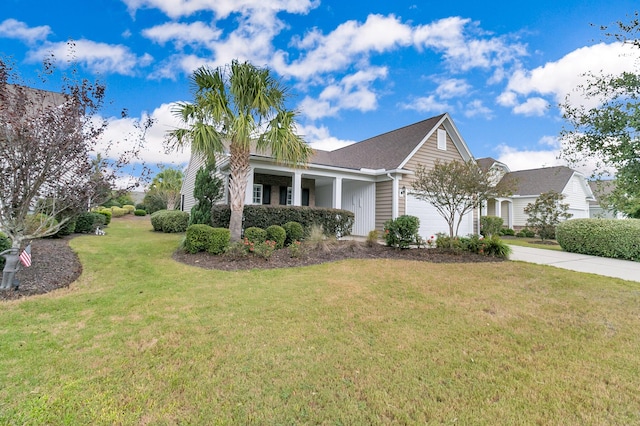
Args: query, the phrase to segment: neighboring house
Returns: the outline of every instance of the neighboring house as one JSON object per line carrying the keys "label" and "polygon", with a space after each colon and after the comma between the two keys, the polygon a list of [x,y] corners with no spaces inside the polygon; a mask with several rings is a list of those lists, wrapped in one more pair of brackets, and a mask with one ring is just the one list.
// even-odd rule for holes
{"label": "neighboring house", "polygon": [[[370,138],[334,151],[316,150],[305,168],[296,168],[278,164],[266,154],[252,153],[250,160],[251,170],[245,200],[246,204],[310,206],[347,209],[356,215],[352,235],[365,236],[374,229],[381,231],[385,221],[406,214],[417,216],[420,220],[420,235],[427,238],[438,232],[448,232],[448,226],[432,205],[409,194],[417,165],[421,164],[428,168],[433,166],[435,161],[468,160],[473,158],[465,142],[447,113]],[[194,204],[193,191],[195,174],[203,165],[203,159],[192,154],[185,176],[181,193],[183,210],[189,211]],[[467,214],[461,223],[459,235],[467,235],[477,230],[477,222],[472,214]],[[223,179],[228,180],[228,156],[221,156],[217,160],[218,169]],[[226,182],[225,198],[222,202],[228,202],[228,182]]]}
{"label": "neighboring house", "polygon": [[607,204],[605,201],[606,197],[610,195],[615,188],[615,181],[611,180],[600,180],[598,181],[589,181],[589,185],[595,197],[595,199],[589,203],[590,213],[591,218],[623,219],[626,216],[622,213],[613,211]]}
{"label": "neighboring house", "polygon": [[484,170],[495,170],[499,182],[512,190],[511,196],[488,201],[481,214],[503,217],[505,226],[512,228],[521,228],[526,226],[528,216],[523,209],[530,203],[534,203],[540,194],[552,191],[565,195],[563,202],[569,205],[568,213],[574,218],[590,218],[590,202],[596,201],[585,175],[566,166],[559,166],[517,171],[511,172],[505,164],[491,158],[484,158],[476,161]]}

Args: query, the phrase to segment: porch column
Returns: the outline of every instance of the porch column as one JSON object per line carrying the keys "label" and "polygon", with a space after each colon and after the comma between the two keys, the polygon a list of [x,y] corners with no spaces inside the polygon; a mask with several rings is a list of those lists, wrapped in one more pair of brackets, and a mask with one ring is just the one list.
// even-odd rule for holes
{"label": "porch column", "polygon": [[249,205],[253,204],[253,193],[254,175],[254,171],[253,167],[251,167],[247,179],[247,185],[245,193],[245,205]]}
{"label": "porch column", "polygon": [[495,202],[495,216],[498,217],[502,217],[501,210],[501,205],[502,199],[496,199]]}
{"label": "porch column", "polygon": [[508,211],[508,225],[507,223],[508,228],[512,229],[513,227],[513,202],[509,200],[507,205]]}
{"label": "porch column", "polygon": [[333,200],[332,204],[333,208],[337,209],[341,209],[342,208],[341,204],[342,196],[342,177],[336,177],[333,182]]}
{"label": "porch column", "polygon": [[301,172],[299,171],[295,171],[295,173],[293,177],[293,183],[292,187],[293,197],[292,204],[295,206],[301,206],[301,195],[302,191],[301,184]]}

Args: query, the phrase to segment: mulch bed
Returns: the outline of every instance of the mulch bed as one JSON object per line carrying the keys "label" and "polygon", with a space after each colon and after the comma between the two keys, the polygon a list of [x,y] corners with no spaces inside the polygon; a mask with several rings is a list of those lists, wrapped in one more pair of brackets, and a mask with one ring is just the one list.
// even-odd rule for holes
{"label": "mulch bed", "polygon": [[[377,244],[370,247],[365,242],[347,241],[339,241],[331,244],[325,249],[307,249],[298,257],[292,258],[288,249],[276,250],[268,260],[254,255],[235,257],[225,255],[215,256],[205,253],[189,254],[178,250],[172,255],[176,261],[206,269],[215,269],[229,271],[255,269],[270,269],[305,266],[348,259],[400,259],[440,263],[457,263],[500,262],[500,259],[463,252],[454,253],[438,249],[418,249],[398,250]],[[79,277],[82,271],[82,266],[76,254],[69,246],[69,241],[72,237],[57,239],[41,239],[32,241],[32,265],[28,268],[22,268],[17,274],[19,285],[18,290],[0,291],[0,300],[12,300],[34,295],[47,293],[60,288],[67,287]]]}
{"label": "mulch bed", "polygon": [[18,290],[0,290],[0,300],[11,300],[34,295],[46,293],[60,288],[67,287],[79,277],[82,271],[82,266],[76,254],[69,246],[70,237],[56,239],[43,239],[33,240],[31,249],[32,263],[28,268],[23,267],[16,275],[19,282]]}
{"label": "mulch bed", "polygon": [[215,269],[229,271],[255,269],[270,269],[305,266],[348,259],[399,259],[421,261],[435,263],[466,263],[489,262],[500,262],[504,260],[465,252],[457,252],[453,253],[447,250],[435,249],[413,249],[399,250],[378,244],[369,247],[365,242],[349,241],[339,241],[331,244],[325,249],[308,249],[298,257],[292,258],[288,249],[276,250],[268,260],[255,255],[251,255],[231,257],[227,255],[215,256],[204,253],[189,254],[181,251],[176,251],[173,256],[176,261],[187,264],[207,269]]}

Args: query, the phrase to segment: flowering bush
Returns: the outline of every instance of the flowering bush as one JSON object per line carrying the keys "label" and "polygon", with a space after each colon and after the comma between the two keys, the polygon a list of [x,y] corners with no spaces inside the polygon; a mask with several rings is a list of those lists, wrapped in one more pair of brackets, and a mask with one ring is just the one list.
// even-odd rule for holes
{"label": "flowering bush", "polygon": [[254,247],[253,252],[257,255],[261,256],[266,260],[268,260],[276,249],[277,244],[276,241],[270,240],[266,240],[265,242],[256,244]]}
{"label": "flowering bush", "polygon": [[433,235],[431,235],[429,239],[426,240],[426,244],[427,248],[432,248],[436,247],[436,237]]}
{"label": "flowering bush", "polygon": [[254,253],[255,249],[255,243],[251,241],[246,237],[245,237],[243,241],[243,244],[247,253]]}
{"label": "flowering bush", "polygon": [[386,221],[384,225],[384,238],[387,246],[398,248],[409,248],[409,246],[417,241],[418,231],[420,222],[418,217],[408,215],[404,215],[398,217],[398,218]]}

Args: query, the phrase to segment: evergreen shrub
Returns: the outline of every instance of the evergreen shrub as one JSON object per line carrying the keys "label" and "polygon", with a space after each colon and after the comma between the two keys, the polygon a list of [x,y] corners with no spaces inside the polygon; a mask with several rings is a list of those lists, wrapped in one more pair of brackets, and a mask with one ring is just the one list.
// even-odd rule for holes
{"label": "evergreen shrub", "polygon": [[565,251],[598,256],[640,261],[640,219],[626,219],[622,220],[612,219],[574,219],[563,222],[557,226],[556,240]]}
{"label": "evergreen shrub", "polygon": [[267,238],[267,231],[261,228],[257,227],[250,227],[245,229],[244,233],[244,237],[250,242],[257,244],[265,242]]}
{"label": "evergreen shrub", "polygon": [[387,245],[391,247],[400,248],[409,248],[410,245],[416,243],[418,239],[418,231],[420,222],[418,217],[409,215],[402,215],[397,218],[386,221],[384,225],[384,238]]}
{"label": "evergreen shrub", "polygon": [[291,221],[286,223],[282,226],[285,231],[286,235],[285,245],[289,246],[291,244],[296,241],[302,241],[304,237],[304,229],[302,225],[297,222]]}
{"label": "evergreen shrub", "polygon": [[268,240],[276,241],[276,249],[279,249],[283,248],[286,240],[286,232],[284,228],[278,225],[272,225],[267,227],[266,231]]}

